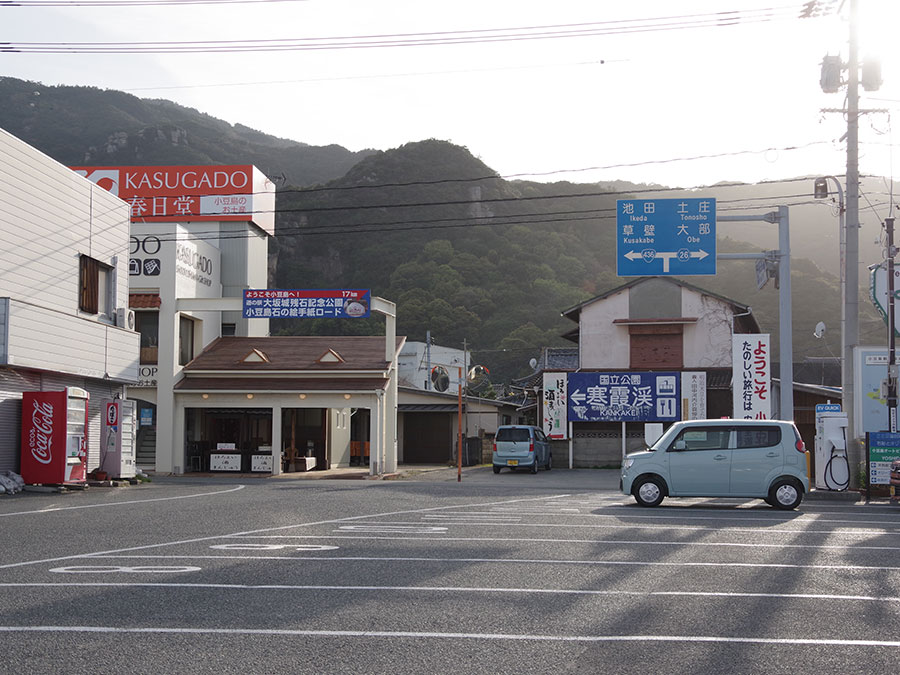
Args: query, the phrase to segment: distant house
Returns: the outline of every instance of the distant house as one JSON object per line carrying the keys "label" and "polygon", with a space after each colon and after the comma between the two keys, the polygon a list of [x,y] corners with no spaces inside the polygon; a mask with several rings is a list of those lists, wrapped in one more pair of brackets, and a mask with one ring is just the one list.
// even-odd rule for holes
{"label": "distant house", "polygon": [[[732,333],[760,333],[759,326],[749,306],[673,278],[641,277],[561,312],[578,326],[564,336],[578,345],[576,350],[544,350],[541,363],[532,378],[532,387],[541,388],[543,372],[665,372],[690,373],[699,381],[704,381],[703,410],[697,413],[704,417],[730,416],[732,412]],[[639,449],[644,441],[644,422],[595,421],[574,423],[569,444],[573,466],[598,466],[617,465],[624,451]],[[566,457],[569,452],[561,449],[554,452],[554,457]],[[544,416],[541,412],[537,417],[538,423]]]}

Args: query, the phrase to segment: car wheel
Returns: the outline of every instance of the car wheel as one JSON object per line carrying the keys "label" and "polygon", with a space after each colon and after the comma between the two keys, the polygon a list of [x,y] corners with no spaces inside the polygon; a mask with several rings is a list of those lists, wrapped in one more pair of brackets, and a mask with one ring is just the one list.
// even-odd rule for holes
{"label": "car wheel", "polygon": [[538,472],[538,462],[536,457],[535,457],[530,469],[532,474],[537,474]]}
{"label": "car wheel", "polygon": [[501,467],[497,465],[493,465],[493,471],[495,474],[499,474],[500,473]]}
{"label": "car wheel", "polygon": [[663,486],[659,479],[651,476],[647,476],[638,479],[632,489],[632,493],[637,503],[642,506],[647,507],[651,507],[659,505],[662,501],[665,495]]}
{"label": "car wheel", "polygon": [[548,471],[552,469],[552,453],[548,455],[548,459],[547,463],[546,468]]}
{"label": "car wheel", "polygon": [[776,508],[783,510],[794,510],[801,502],[803,497],[803,493],[802,489],[795,479],[779,479],[773,483],[769,491],[768,500],[770,504]]}

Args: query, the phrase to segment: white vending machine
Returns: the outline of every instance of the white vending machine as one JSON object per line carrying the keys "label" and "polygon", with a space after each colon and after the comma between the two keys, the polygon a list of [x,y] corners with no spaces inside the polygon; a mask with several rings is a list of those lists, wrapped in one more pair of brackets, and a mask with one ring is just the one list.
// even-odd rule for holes
{"label": "white vending machine", "polygon": [[122,399],[104,401],[103,406],[104,413],[101,446],[101,469],[107,473],[111,478],[133,478],[136,474],[136,406],[135,401]]}

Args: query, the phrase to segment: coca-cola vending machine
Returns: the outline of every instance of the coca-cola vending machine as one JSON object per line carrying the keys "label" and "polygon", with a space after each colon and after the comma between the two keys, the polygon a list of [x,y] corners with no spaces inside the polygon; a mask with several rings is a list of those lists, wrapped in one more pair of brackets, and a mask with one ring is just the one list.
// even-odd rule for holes
{"label": "coca-cola vending machine", "polygon": [[23,392],[21,451],[21,474],[26,484],[58,484],[82,482],[86,481],[88,409],[89,392],[74,386],[61,391]]}

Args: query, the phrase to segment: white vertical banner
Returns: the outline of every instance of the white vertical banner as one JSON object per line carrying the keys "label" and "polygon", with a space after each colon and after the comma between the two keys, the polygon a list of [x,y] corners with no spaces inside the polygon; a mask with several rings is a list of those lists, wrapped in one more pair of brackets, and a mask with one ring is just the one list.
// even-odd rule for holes
{"label": "white vertical banner", "polygon": [[733,419],[771,419],[771,355],[769,334],[734,334],[733,339]]}
{"label": "white vertical banner", "polygon": [[543,429],[548,438],[562,440],[568,438],[567,395],[567,373],[544,373],[543,375]]}
{"label": "white vertical banner", "polygon": [[682,381],[681,385],[682,405],[682,420],[690,420],[707,419],[707,383],[706,372],[685,372],[681,373]]}

